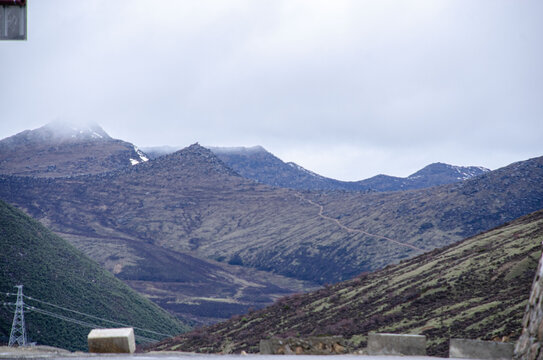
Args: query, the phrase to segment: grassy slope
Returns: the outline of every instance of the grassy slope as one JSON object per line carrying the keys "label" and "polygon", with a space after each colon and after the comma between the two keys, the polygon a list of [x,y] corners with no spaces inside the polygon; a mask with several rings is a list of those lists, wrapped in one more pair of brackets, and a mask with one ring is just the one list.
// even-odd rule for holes
{"label": "grassy slope", "polygon": [[[15,285],[23,284],[25,295],[82,312],[159,332],[172,334],[187,330],[187,326],[182,324],[163,310],[135,292],[97,264],[86,257],[72,246],[37,222],[6,203],[0,201],[0,292],[0,302],[15,302],[15,297],[5,295],[16,292]],[[74,350],[87,348],[86,337],[90,329],[50,317],[26,311],[25,316],[29,339],[40,343]],[[0,341],[8,342],[13,315],[13,306],[1,306],[0,311]],[[90,322],[95,321],[30,300],[24,302],[49,311]],[[136,333],[151,338],[156,336],[136,330]],[[111,324],[98,322],[103,327],[112,327]]]}
{"label": "grassy slope", "polygon": [[374,273],[362,275],[356,279],[325,288],[309,294],[297,295],[282,299],[270,307],[168,340],[158,345],[155,349],[213,352],[221,351],[227,345],[235,350],[257,351],[258,340],[272,336],[341,335],[351,339],[357,348],[366,346],[366,337],[369,331],[424,334],[429,338],[428,353],[434,355],[446,356],[449,337],[461,337],[486,339],[499,338],[514,339],[520,335],[522,318],[534,273],[541,253],[540,246],[543,236],[543,211],[539,211],[510,223],[443,249],[430,252]]}

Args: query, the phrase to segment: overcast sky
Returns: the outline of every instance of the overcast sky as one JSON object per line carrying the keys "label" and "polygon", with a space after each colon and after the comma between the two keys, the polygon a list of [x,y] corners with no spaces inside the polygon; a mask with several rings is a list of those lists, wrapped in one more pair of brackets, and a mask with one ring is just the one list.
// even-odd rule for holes
{"label": "overcast sky", "polygon": [[186,146],[195,142],[211,146],[244,146],[261,145],[285,161],[293,161],[320,174],[343,180],[358,180],[382,173],[404,177],[430,163],[439,161],[459,165],[479,165],[494,169],[516,161],[543,155],[543,1],[480,0],[420,1],[262,0],[172,1],[108,0],[80,1],[28,0],[28,41],[0,42],[0,139],[54,121],[97,122],[111,135],[142,147],[158,145]]}

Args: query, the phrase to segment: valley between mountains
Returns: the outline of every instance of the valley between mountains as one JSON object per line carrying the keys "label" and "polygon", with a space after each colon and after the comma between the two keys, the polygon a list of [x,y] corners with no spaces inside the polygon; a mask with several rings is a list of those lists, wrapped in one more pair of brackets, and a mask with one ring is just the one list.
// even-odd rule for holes
{"label": "valley between mountains", "polygon": [[[148,156],[130,144],[122,151],[112,145],[119,142],[94,128],[72,132],[64,128],[58,137],[58,125],[38,129],[0,141],[0,198],[16,206],[54,231],[138,291],[179,317],[198,323],[211,323],[264,306],[288,294],[313,290],[322,285],[351,279],[364,272],[370,272],[454,243],[543,208],[543,157],[522,161],[494,171],[480,171],[479,175],[463,180],[452,176],[442,185],[402,191],[381,192],[369,189],[360,191],[303,189],[273,186],[242,176],[212,151],[197,144],[147,161]],[[39,162],[31,160],[23,167],[17,150],[21,146],[29,159],[35,159],[31,149],[42,155]],[[89,148],[103,150],[99,155],[82,156]],[[81,158],[93,165],[92,169],[81,166]]]}

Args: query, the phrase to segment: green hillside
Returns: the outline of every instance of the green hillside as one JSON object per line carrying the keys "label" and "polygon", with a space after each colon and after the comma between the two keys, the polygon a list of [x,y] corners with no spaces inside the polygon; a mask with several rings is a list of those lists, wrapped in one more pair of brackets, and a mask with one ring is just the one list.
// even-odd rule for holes
{"label": "green hillside", "polygon": [[381,332],[423,334],[428,337],[428,354],[446,356],[448,349],[448,339],[452,337],[467,338],[514,340],[520,335],[522,318],[541,251],[543,236],[543,211],[539,211],[451,246],[424,254],[374,273],[364,274],[352,280],[324,288],[312,293],[283,298],[270,307],[165,341],[153,348],[160,350],[219,352],[227,346],[235,351],[258,351],[258,340],[275,336],[342,335],[351,340],[355,348],[365,347],[367,334],[372,331]]}
{"label": "green hillside", "polygon": [[[138,294],[61,238],[55,235],[39,223],[13,207],[0,200],[0,292],[0,303],[14,303],[17,297],[6,294],[16,292],[15,285],[24,284],[24,295],[59,306],[103,318],[164,334],[175,334],[188,330],[188,326],[184,325],[160,308]],[[27,310],[25,316],[29,339],[43,345],[49,345],[74,350],[87,350],[86,337],[90,328]],[[25,303],[50,312],[103,327],[117,327],[109,323],[86,317],[30,299],[25,299]],[[4,305],[0,307],[0,343],[6,343],[9,339],[14,306]],[[136,330],[136,335],[152,338],[162,338],[156,334]]]}

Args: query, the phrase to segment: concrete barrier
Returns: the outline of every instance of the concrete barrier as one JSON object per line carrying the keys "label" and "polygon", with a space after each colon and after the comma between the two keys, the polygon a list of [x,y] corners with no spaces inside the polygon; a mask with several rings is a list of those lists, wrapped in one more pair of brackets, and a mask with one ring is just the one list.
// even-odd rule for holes
{"label": "concrete barrier", "polygon": [[260,354],[280,354],[291,355],[295,354],[300,355],[316,355],[339,354],[343,354],[348,352],[346,344],[342,336],[332,336],[330,337],[319,337],[297,338],[288,338],[284,339],[280,338],[275,338],[260,341]]}
{"label": "concrete barrier", "polygon": [[88,335],[88,342],[89,352],[94,353],[134,353],[135,349],[135,340],[133,328],[116,328],[112,329],[93,329]]}
{"label": "concrete barrier", "polygon": [[449,356],[451,358],[489,359],[490,360],[511,360],[513,356],[514,346],[512,343],[464,339],[450,339]]}
{"label": "concrete barrier", "polygon": [[423,335],[399,334],[377,333],[370,333],[368,336],[368,355],[403,355],[426,356],[426,337]]}

